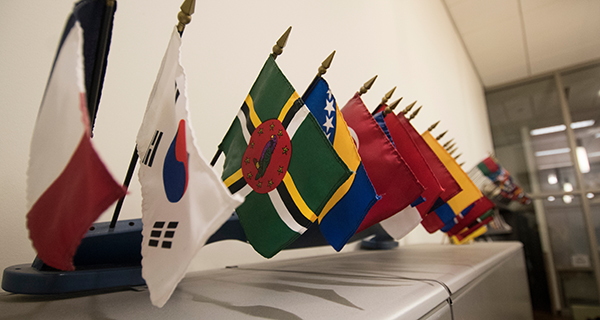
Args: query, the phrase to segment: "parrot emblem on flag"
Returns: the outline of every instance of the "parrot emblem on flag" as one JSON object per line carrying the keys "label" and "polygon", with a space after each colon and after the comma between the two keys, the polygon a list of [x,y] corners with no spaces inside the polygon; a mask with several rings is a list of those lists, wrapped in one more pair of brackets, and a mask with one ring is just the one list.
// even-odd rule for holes
{"label": "parrot emblem on flag", "polygon": [[277,135],[272,135],[270,140],[267,143],[263,149],[260,159],[253,158],[253,162],[256,167],[258,171],[255,176],[255,180],[260,179],[264,174],[271,160],[271,157],[274,151],[277,144]]}
{"label": "parrot emblem on flag", "polygon": [[281,182],[285,176],[291,157],[291,141],[285,129],[280,121],[276,119],[269,119],[255,128],[242,159],[242,174],[247,183],[258,193],[267,193],[277,187]]}

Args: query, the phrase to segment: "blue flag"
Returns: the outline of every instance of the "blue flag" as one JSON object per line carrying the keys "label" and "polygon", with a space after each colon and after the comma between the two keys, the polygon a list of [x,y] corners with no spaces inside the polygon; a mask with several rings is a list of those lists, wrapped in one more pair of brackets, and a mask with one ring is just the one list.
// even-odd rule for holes
{"label": "blue flag", "polygon": [[318,215],[319,226],[322,234],[335,250],[340,251],[357,229],[370,209],[379,198],[365,171],[352,136],[333,95],[326,81],[322,77],[317,76],[302,97],[306,105],[318,121],[327,137],[340,157],[353,173],[350,177],[335,193],[324,208]]}

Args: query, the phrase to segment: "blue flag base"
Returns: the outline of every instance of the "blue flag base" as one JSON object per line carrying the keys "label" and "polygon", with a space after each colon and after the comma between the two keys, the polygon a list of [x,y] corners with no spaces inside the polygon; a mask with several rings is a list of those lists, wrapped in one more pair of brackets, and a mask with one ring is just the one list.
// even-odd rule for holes
{"label": "blue flag base", "polygon": [[[110,222],[95,223],[88,232],[78,248],[73,260],[76,271],[64,271],[52,268],[36,257],[32,264],[22,264],[9,267],[4,270],[2,280],[2,289],[8,292],[33,295],[62,294],[80,292],[90,292],[109,289],[116,290],[145,285],[141,270],[141,260],[142,224],[141,219],[117,221],[115,228],[110,230]],[[224,225],[208,239],[207,244],[224,240],[238,240],[246,243],[246,236],[235,212]],[[327,241],[322,235],[316,223],[286,249],[304,248],[328,245]],[[349,242],[360,240],[383,230],[378,224],[353,236]]]}

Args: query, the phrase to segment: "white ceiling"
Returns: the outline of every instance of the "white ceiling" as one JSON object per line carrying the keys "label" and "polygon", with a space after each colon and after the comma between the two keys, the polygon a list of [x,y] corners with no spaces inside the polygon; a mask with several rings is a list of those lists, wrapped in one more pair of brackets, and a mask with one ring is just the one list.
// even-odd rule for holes
{"label": "white ceiling", "polygon": [[444,0],[446,5],[484,86],[488,88],[550,72],[559,69],[598,60],[600,59],[600,0]]}

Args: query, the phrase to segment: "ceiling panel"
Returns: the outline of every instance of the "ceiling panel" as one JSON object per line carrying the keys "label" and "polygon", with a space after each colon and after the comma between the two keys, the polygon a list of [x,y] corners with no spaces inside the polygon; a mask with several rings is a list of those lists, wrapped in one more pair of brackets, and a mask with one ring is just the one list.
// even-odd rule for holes
{"label": "ceiling panel", "polygon": [[485,87],[491,87],[520,80],[559,69],[600,59],[600,1],[595,0],[444,0],[444,1],[477,71]]}

